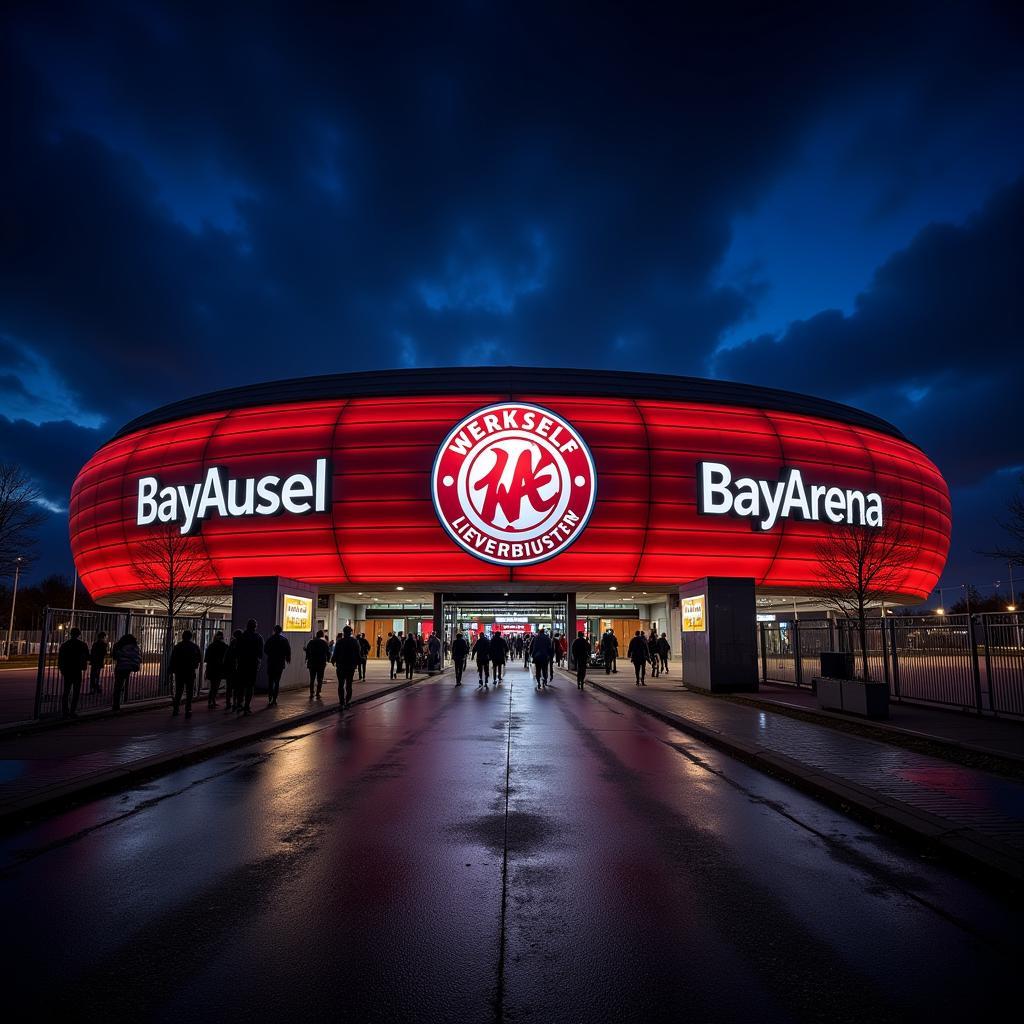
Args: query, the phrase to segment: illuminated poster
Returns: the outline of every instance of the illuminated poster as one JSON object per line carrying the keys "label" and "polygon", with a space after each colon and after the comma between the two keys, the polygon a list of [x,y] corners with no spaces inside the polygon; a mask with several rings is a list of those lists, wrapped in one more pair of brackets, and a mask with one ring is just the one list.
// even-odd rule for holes
{"label": "illuminated poster", "polygon": [[285,594],[282,598],[283,611],[282,616],[282,624],[285,632],[312,632],[313,599]]}
{"label": "illuminated poster", "polygon": [[705,607],[705,594],[682,599],[682,632],[702,632],[706,630]]}

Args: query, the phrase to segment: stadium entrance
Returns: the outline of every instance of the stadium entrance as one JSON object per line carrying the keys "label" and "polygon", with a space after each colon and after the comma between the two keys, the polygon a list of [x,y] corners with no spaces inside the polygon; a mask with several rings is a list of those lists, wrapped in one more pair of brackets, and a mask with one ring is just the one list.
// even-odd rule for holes
{"label": "stadium entrance", "polygon": [[509,638],[520,635],[535,635],[542,627],[551,635],[567,635],[569,627],[569,603],[567,594],[557,594],[534,600],[505,598],[495,599],[472,595],[443,595],[442,612],[444,635],[450,638],[458,631],[463,631],[472,643],[480,633],[501,633]]}

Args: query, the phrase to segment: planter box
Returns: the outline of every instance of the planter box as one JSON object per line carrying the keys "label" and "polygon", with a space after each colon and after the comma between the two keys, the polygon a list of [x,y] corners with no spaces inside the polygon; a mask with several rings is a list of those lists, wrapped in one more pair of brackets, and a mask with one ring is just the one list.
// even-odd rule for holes
{"label": "planter box", "polygon": [[873,719],[888,719],[889,689],[886,683],[869,681],[818,677],[814,681],[819,707],[824,709],[837,710]]}

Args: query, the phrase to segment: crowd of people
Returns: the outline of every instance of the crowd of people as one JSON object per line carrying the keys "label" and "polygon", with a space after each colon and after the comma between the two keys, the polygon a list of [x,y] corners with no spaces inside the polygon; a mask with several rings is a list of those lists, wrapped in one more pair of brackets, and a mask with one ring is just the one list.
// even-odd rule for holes
{"label": "crowd of people", "polygon": [[[261,665],[266,663],[267,707],[277,706],[282,676],[292,659],[291,644],[279,624],[265,640],[255,619],[248,620],[245,630],[235,630],[229,641],[218,630],[203,652],[188,629],[170,651],[167,678],[173,682],[172,716],[178,716],[183,703],[185,718],[190,718],[201,673],[208,684],[207,708],[216,710],[222,683],[226,712],[249,716]],[[546,689],[556,666],[562,669],[570,652],[569,640],[559,632],[550,636],[543,626],[534,634],[477,633],[472,640],[459,630],[451,643],[439,636],[393,631],[376,637],[377,658],[383,653],[390,663],[390,679],[412,679],[415,671],[439,671],[450,657],[454,664],[455,685],[460,687],[467,664],[472,659],[478,672],[478,690],[503,684],[506,663],[520,659],[535,679],[536,690]],[[86,672],[92,693],[101,692],[101,677],[109,656],[114,674],[113,711],[120,710],[131,675],[141,669],[143,659],[138,640],[129,632],[110,646],[105,632],[99,631],[91,646],[82,641],[80,628],[74,627],[58,651],[57,667],[62,679],[62,716],[75,719]],[[309,701],[320,700],[327,666],[334,666],[338,679],[339,712],[351,705],[354,678],[364,679],[372,645],[365,635],[346,625],[332,642],[321,628],[302,649],[309,678]],[[652,628],[648,636],[638,629],[628,644],[627,657],[635,669],[636,685],[645,686],[648,665],[653,679],[668,670],[670,647],[667,635]],[[580,689],[596,655],[608,674],[617,673],[619,640],[612,629],[605,630],[595,647],[581,630],[570,647]]]}

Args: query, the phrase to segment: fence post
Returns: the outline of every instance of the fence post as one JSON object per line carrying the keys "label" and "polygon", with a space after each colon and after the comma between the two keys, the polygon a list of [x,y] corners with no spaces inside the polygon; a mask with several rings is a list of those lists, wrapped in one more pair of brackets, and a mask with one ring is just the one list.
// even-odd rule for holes
{"label": "fence post", "polygon": [[794,618],[793,625],[793,639],[792,644],[794,656],[794,675],[795,683],[799,688],[802,684],[802,675],[801,652],[799,621]]}
{"label": "fence post", "polygon": [[895,619],[889,618],[888,623],[890,631],[891,650],[892,660],[892,686],[893,694],[896,700],[900,700],[900,692],[899,669],[897,649],[897,623]]}
{"label": "fence post", "polygon": [[45,671],[50,621],[50,610],[48,606],[44,608],[38,665],[33,715],[33,720],[38,720],[41,716],[42,693]]}
{"label": "fence post", "polygon": [[884,607],[883,610],[883,616],[880,620],[880,640],[883,663],[883,681],[890,687],[889,646],[887,640],[887,636],[886,621],[884,617]]}
{"label": "fence post", "polygon": [[970,648],[970,654],[977,712],[981,714],[983,709],[982,702],[979,665],[973,615],[967,614],[968,640]]}
{"label": "fence post", "polygon": [[988,686],[989,704],[991,710],[994,715],[997,711],[993,680],[992,667],[990,653],[989,630],[989,616],[985,614],[980,615],[981,621],[983,638],[985,673]]}
{"label": "fence post", "polygon": [[768,680],[767,673],[766,629],[766,625],[763,621],[758,623],[761,643],[761,653],[762,681],[766,684]]}

